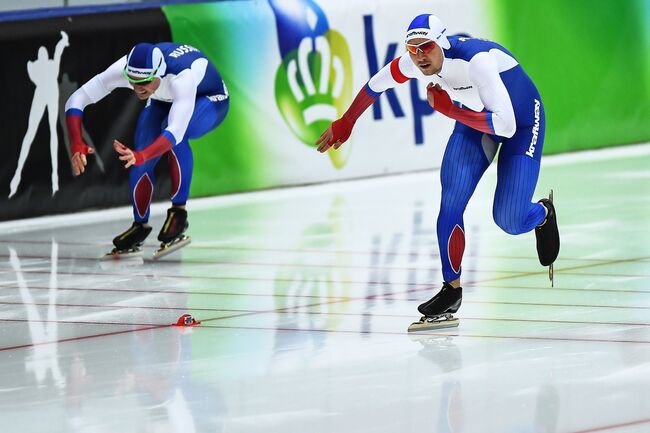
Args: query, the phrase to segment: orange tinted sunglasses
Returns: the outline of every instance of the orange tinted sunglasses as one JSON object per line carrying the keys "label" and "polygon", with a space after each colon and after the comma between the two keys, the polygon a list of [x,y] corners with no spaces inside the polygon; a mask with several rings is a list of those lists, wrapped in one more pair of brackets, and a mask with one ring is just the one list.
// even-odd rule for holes
{"label": "orange tinted sunglasses", "polygon": [[406,44],[406,47],[407,51],[413,54],[418,54],[418,50],[426,54],[430,52],[435,48],[436,44],[433,40],[429,40],[416,45],[410,44]]}

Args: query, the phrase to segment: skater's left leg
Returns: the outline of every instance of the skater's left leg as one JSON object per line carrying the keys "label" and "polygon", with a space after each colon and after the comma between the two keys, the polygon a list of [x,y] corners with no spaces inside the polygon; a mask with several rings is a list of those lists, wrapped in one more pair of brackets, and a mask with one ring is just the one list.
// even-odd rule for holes
{"label": "skater's left leg", "polygon": [[196,98],[195,108],[187,128],[184,138],[174,146],[167,155],[172,185],[171,196],[172,207],[168,210],[167,218],[157,238],[164,244],[169,243],[181,237],[189,225],[185,208],[189,194],[193,170],[193,153],[188,140],[201,137],[214,129],[223,121],[228,110],[229,100],[213,100],[206,96]]}
{"label": "skater's left leg", "polygon": [[493,218],[497,225],[507,233],[514,235],[525,233],[532,230],[543,222],[546,215],[546,208],[539,203],[532,203],[531,200],[534,193],[539,173],[540,163],[527,156],[518,155],[506,156],[500,156],[498,163],[498,178],[493,209]]}
{"label": "skater's left leg", "polygon": [[167,154],[167,159],[171,182],[171,189],[170,196],[172,207],[184,208],[189,195],[189,192],[192,179],[193,169],[193,155],[192,150],[188,142],[185,140],[172,148]]}
{"label": "skater's left leg", "polygon": [[514,235],[528,232],[543,223],[547,212],[546,207],[539,203],[531,203],[539,175],[545,132],[545,119],[543,107],[536,99],[538,115],[535,124],[518,128],[512,137],[504,140],[500,151],[497,170],[497,186],[494,200],[493,215],[495,223],[506,232]]}
{"label": "skater's left leg", "polygon": [[185,206],[189,194],[193,170],[193,154],[190,146],[188,140],[199,138],[213,130],[222,122],[226,115],[228,110],[229,104],[228,100],[214,101],[206,96],[200,96],[195,103],[195,108],[187,128],[184,138],[172,148],[168,154],[168,163],[172,185],[170,198],[172,203],[172,207],[181,208]]}
{"label": "skater's left leg", "polygon": [[158,240],[165,244],[172,242],[183,235],[189,225],[187,218],[187,213],[185,206],[189,193],[192,178],[193,166],[193,156],[191,148],[186,139],[173,147],[167,154],[167,158],[172,186],[171,191],[171,197],[172,206],[167,212],[167,217],[158,235]]}
{"label": "skater's left leg", "polygon": [[195,139],[200,137],[217,128],[222,123],[226,116],[229,109],[229,99],[219,100],[212,100],[206,96],[201,96],[196,99],[194,111],[191,118],[184,139]]}
{"label": "skater's left leg", "polygon": [[[528,232],[535,229],[537,241],[537,250],[540,263],[544,266],[552,265],[559,253],[560,242],[555,211],[552,200],[543,199],[535,203],[531,202],[538,179],[545,134],[545,117],[542,103],[535,99],[535,122],[532,126],[518,128],[514,136],[504,141],[501,152],[499,156],[497,190],[495,196],[493,212],[495,222],[506,232],[514,235]],[[552,268],[550,274],[552,281]]]}

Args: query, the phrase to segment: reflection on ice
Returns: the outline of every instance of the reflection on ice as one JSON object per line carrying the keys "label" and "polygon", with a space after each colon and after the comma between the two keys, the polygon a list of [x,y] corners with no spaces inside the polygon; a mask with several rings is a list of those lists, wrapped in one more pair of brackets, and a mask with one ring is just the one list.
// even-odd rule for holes
{"label": "reflection on ice", "polygon": [[[247,433],[262,428],[266,433],[395,432],[517,432],[546,433],[598,431],[625,424],[625,432],[647,432],[650,343],[648,300],[650,231],[638,230],[650,219],[649,184],[621,173],[647,169],[647,159],[618,157],[614,163],[606,158],[550,164],[540,180],[540,189],[553,185],[566,236],[556,270],[556,287],[551,289],[534,251],[534,236],[507,237],[494,225],[490,213],[496,177],[489,172],[477,189],[465,217],[467,244],[463,266],[465,285],[459,328],[408,336],[405,328],[420,317],[415,307],[440,289],[441,275],[435,228],[439,198],[435,172],[282,191],[270,191],[189,203],[192,244],[157,263],[148,258],[158,243],[146,243],[143,262],[99,262],[114,236],[129,222],[104,211],[98,215],[71,216],[64,224],[31,230],[27,222],[17,231],[0,230],[0,432],[163,432],[170,431]],[[203,322],[187,334],[171,326],[185,312]],[[595,230],[605,218],[608,230]],[[163,214],[153,214],[158,226]]]}

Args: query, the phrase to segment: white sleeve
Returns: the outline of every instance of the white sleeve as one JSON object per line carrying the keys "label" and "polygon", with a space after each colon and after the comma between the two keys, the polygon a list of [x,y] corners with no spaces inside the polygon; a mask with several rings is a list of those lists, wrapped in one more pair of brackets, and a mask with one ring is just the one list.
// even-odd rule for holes
{"label": "white sleeve", "polygon": [[77,109],[83,111],[86,106],[97,102],[112,92],[115,88],[122,87],[130,88],[131,86],[123,75],[123,71],[126,64],[126,55],[111,65],[105,70],[92,78],[70,96],[65,105],[65,110],[72,109]]}
{"label": "white sleeve", "polygon": [[182,141],[192,116],[195,106],[195,102],[197,90],[197,85],[194,74],[191,69],[186,69],[176,76],[171,83],[171,89],[173,101],[169,113],[167,131],[173,135],[176,144]]}
{"label": "white sleeve", "polygon": [[381,93],[387,90],[407,81],[412,78],[417,78],[414,69],[415,66],[407,53],[395,59],[386,65],[380,70],[369,80],[368,85],[373,92]]}
{"label": "white sleeve", "polygon": [[469,78],[477,87],[480,98],[485,108],[492,113],[492,123],[496,135],[507,137],[512,137],[516,130],[516,123],[514,111],[509,94],[500,76],[496,59],[488,52],[483,52],[474,56],[469,63]]}

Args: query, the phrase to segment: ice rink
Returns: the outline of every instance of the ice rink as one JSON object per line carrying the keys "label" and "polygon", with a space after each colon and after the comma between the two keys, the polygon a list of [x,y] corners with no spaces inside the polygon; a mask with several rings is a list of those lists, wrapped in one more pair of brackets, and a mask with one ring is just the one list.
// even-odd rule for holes
{"label": "ice rink", "polygon": [[[88,432],[367,433],[371,432],[506,433],[650,432],[650,175],[650,145],[639,145],[544,158],[536,200],[554,190],[562,243],[553,289],[536,256],[534,234],[508,236],[493,223],[491,210],[496,180],[495,163],[481,182],[467,210],[465,220],[467,247],[463,264],[464,296],[459,328],[409,335],[405,329],[419,316],[415,307],[440,289],[441,275],[435,229],[439,200],[439,172],[435,171],[189,201],[191,246],[156,263],[150,260],[167,203],[155,205],[154,230],[145,247],[145,261],[102,262],[97,259],[111,248],[111,239],[130,225],[130,208],[0,224],[0,432]],[[170,326],[184,312],[203,322],[190,330]]]}

